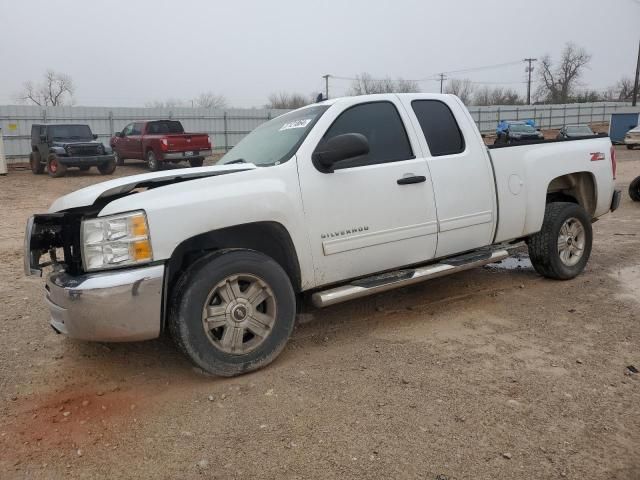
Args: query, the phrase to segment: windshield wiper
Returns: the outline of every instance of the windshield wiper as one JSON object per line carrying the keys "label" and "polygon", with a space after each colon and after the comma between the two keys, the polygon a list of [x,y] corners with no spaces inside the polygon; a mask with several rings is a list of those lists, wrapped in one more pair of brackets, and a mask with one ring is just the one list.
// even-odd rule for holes
{"label": "windshield wiper", "polygon": [[247,163],[245,159],[241,158],[239,158],[223,163],[226,165],[230,164],[234,164]]}

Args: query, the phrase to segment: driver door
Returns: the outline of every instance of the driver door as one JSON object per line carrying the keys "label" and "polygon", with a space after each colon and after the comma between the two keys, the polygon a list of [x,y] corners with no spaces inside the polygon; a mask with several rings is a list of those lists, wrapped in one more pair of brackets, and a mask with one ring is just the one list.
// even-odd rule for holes
{"label": "driver door", "polygon": [[[335,105],[323,115],[297,154],[299,180],[313,258],[317,286],[426,261],[434,257],[437,243],[437,221],[433,191],[428,165],[403,107],[395,95],[389,95],[380,101],[360,103],[356,99]],[[339,162],[332,173],[323,173],[312,163],[312,155],[319,143],[344,133],[360,133],[368,139],[369,154]]]}

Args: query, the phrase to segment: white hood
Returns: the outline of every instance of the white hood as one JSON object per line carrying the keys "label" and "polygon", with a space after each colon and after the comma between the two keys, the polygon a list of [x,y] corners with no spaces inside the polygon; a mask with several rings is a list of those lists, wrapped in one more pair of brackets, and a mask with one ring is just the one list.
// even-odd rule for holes
{"label": "white hood", "polygon": [[156,184],[171,183],[177,180],[184,181],[231,173],[239,171],[251,170],[257,168],[254,164],[232,164],[207,167],[176,169],[123,177],[92,185],[63,196],[54,201],[49,210],[49,214],[74,208],[92,205],[96,200],[124,194],[136,188],[152,187]]}

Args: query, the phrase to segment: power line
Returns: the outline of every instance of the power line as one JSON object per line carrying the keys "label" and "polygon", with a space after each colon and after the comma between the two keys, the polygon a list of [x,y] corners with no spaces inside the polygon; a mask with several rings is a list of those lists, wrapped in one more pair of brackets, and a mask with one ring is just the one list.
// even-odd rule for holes
{"label": "power line", "polygon": [[[404,79],[408,81],[418,82],[435,81],[440,81],[441,75],[448,75],[493,69],[516,65],[521,63],[521,60],[509,62],[462,69],[458,70],[444,71],[416,79]],[[337,75],[331,75],[332,79],[340,80],[355,81],[361,79],[358,77],[353,77]],[[376,81],[387,80],[380,78],[371,78],[371,80]]]}

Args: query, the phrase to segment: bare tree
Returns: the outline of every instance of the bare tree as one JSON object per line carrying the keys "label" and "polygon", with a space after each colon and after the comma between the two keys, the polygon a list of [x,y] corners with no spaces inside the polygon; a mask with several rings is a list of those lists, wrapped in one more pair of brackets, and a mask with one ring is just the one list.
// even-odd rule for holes
{"label": "bare tree", "polygon": [[221,95],[217,95],[212,92],[205,92],[197,96],[194,100],[194,105],[201,108],[222,109],[227,107],[227,102],[225,97]]}
{"label": "bare tree", "polygon": [[537,93],[538,97],[549,103],[566,103],[570,102],[574,94],[584,70],[588,65],[591,59],[591,55],[583,48],[570,42],[566,44],[561,56],[559,64],[555,67],[549,55],[545,55],[540,61],[539,76],[541,83]]}
{"label": "bare tree", "polygon": [[614,86],[608,87],[603,96],[605,100],[612,101],[631,101],[633,94],[633,89],[634,83],[632,79],[627,77],[622,77]]}
{"label": "bare tree", "polygon": [[43,80],[39,83],[28,81],[24,83],[22,91],[16,95],[16,100],[23,103],[30,103],[41,106],[56,106],[73,104],[73,95],[75,91],[75,86],[72,79],[69,75],[56,72],[52,70],[47,70],[43,76]]}
{"label": "bare tree", "polygon": [[399,78],[395,81],[388,77],[381,79],[374,79],[368,72],[363,72],[354,79],[348,92],[351,95],[379,94],[384,93],[398,93],[419,92],[420,89],[416,81]]}
{"label": "bare tree", "polygon": [[488,106],[486,105],[517,105],[524,104],[524,101],[515,89],[499,87],[492,88],[487,86],[483,86],[476,91],[473,97],[473,103],[476,105]]}
{"label": "bare tree", "polygon": [[475,89],[473,83],[468,79],[450,79],[445,87],[444,92],[449,94],[453,94],[459,97],[465,105],[470,105]]}
{"label": "bare tree", "polygon": [[416,93],[421,91],[419,86],[417,82],[413,80],[406,80],[401,78],[397,78],[395,85],[395,93]]}
{"label": "bare tree", "polygon": [[297,93],[280,92],[271,94],[268,98],[269,102],[266,106],[266,108],[277,109],[295,109],[312,103],[308,98],[301,94]]}

